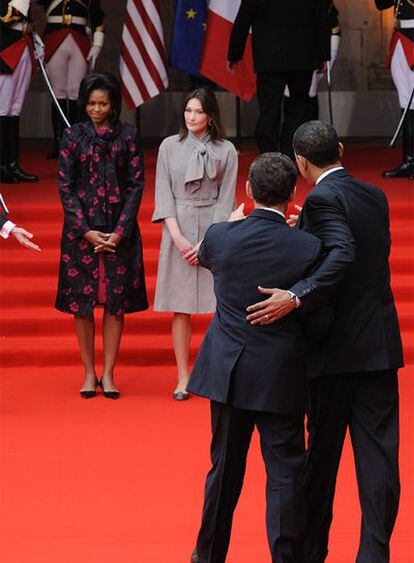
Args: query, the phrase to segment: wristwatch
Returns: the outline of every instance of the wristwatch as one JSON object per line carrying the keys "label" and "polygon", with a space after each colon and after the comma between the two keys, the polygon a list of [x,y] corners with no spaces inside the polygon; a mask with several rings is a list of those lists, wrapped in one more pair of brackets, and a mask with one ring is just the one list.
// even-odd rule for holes
{"label": "wristwatch", "polygon": [[299,298],[292,292],[288,290],[288,294],[289,293],[291,297],[290,298],[290,302],[297,308],[301,306],[301,302]]}

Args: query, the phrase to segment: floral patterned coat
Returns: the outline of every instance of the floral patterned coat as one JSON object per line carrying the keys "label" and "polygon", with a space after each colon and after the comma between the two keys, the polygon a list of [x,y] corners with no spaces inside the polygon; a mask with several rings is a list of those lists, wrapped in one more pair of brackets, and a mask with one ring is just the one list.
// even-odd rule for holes
{"label": "floral patterned coat", "polygon": [[58,180],[60,196],[64,212],[59,279],[56,309],[81,316],[91,316],[98,299],[98,254],[94,253],[94,246],[82,237],[90,229],[118,233],[122,238],[115,253],[102,252],[104,264],[108,311],[112,314],[130,313],[148,308],[144,275],[141,238],[137,222],[137,215],[141,200],[144,181],[142,154],[137,142],[137,130],[128,124],[120,124],[100,135],[89,120],[66,129],[60,147]]}

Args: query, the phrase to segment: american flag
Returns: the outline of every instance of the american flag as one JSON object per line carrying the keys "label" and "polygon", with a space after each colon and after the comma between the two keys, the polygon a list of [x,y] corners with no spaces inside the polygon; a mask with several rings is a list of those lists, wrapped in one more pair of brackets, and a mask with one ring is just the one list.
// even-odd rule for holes
{"label": "american flag", "polygon": [[122,36],[120,64],[120,72],[124,97],[128,105],[132,107],[137,107],[167,88],[168,82],[163,34],[158,0],[127,0],[126,13]]}

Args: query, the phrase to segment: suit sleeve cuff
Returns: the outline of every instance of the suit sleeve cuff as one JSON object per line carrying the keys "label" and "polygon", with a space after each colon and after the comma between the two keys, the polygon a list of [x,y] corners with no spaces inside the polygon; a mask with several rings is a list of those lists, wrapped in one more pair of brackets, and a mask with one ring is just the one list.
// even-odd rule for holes
{"label": "suit sleeve cuff", "polygon": [[7,239],[9,236],[11,232],[16,226],[12,221],[6,221],[1,228],[0,234],[3,238]]}

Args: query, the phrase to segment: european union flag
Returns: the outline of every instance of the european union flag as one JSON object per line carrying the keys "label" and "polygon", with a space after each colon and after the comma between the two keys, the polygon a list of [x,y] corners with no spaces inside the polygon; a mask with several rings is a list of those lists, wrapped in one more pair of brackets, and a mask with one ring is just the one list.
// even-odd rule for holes
{"label": "european union flag", "polygon": [[175,16],[172,39],[170,50],[170,65],[175,68],[182,70],[192,75],[199,75],[200,61],[203,47],[207,15],[207,0],[175,0]]}

